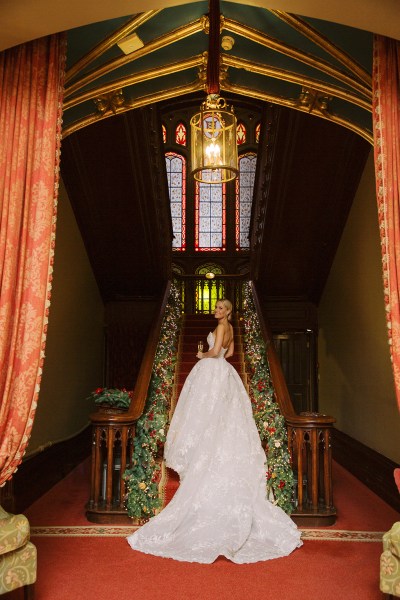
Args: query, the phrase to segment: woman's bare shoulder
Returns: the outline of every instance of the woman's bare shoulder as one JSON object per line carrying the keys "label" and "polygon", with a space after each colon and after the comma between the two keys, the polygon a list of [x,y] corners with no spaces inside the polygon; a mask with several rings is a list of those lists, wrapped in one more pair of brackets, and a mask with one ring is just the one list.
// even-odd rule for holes
{"label": "woman's bare shoulder", "polygon": [[218,323],[216,327],[213,332],[215,336],[216,336],[218,332],[224,332],[224,327],[222,323]]}

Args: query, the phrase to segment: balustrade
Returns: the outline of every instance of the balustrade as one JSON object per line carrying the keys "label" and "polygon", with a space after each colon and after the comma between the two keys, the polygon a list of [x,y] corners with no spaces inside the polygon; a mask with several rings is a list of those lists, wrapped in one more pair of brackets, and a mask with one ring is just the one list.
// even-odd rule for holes
{"label": "balustrade", "polygon": [[[271,333],[264,319],[256,289],[252,283],[253,296],[263,336],[267,346],[267,354],[271,376],[276,398],[287,425],[289,450],[296,480],[296,506],[292,516],[298,524],[313,526],[329,525],[335,523],[336,515],[332,494],[331,440],[334,418],[317,413],[295,413],[275,349]],[[162,320],[169,291],[168,284],[159,310],[158,317],[150,334],[131,405],[125,414],[113,414],[100,411],[91,416],[93,431],[91,494],[87,509],[88,520],[102,523],[108,522],[119,523],[131,522],[124,506],[125,487],[123,477],[124,471],[131,461],[135,431],[135,423],[142,413],[145,402]],[[203,275],[176,275],[176,283],[181,293],[182,311],[189,314],[198,313],[211,313],[218,298],[224,296],[232,300],[234,305],[234,312],[239,313],[243,309],[245,275],[216,275],[212,280]]]}
{"label": "balustrade", "polygon": [[254,302],[258,316],[263,337],[267,344],[267,355],[271,376],[276,398],[286,422],[288,434],[288,445],[295,477],[297,481],[296,490],[296,507],[292,515],[293,519],[300,525],[317,526],[334,524],[336,520],[336,510],[333,503],[332,468],[332,457],[331,440],[333,425],[335,421],[333,417],[317,413],[306,413],[296,414],[293,407],[273,341],[272,334],[263,316],[258,295],[255,287],[252,282],[252,289]]}
{"label": "balustrade", "polygon": [[103,409],[91,415],[92,429],[92,446],[91,487],[90,498],[86,508],[86,514],[89,521],[100,523],[129,523],[133,521],[128,517],[124,502],[125,494],[125,483],[123,477],[125,470],[131,464],[136,421],[142,414],[146,400],[163,317],[170,290],[170,282],[168,282],[161,298],[147,343],[130,406],[127,411],[121,412],[111,409]]}

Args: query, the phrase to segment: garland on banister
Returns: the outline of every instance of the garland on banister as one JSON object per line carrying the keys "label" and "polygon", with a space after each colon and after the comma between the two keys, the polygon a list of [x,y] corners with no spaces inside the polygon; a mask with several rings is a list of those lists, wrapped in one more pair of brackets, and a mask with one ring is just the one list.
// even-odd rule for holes
{"label": "garland on banister", "polygon": [[137,422],[131,467],[125,471],[124,476],[127,492],[125,497],[128,516],[138,519],[147,519],[155,514],[156,510],[161,506],[158,490],[159,466],[156,461],[158,451],[165,441],[167,424],[173,386],[176,356],[176,349],[181,312],[181,302],[177,287],[172,284],[163,320],[154,362],[149,389],[144,412]]}
{"label": "garland on banister", "polygon": [[295,483],[287,441],[287,432],[284,418],[275,399],[275,394],[271,379],[265,344],[260,331],[260,326],[252,295],[250,284],[246,283],[244,288],[245,304],[242,314],[245,333],[244,337],[246,361],[250,372],[250,394],[255,422],[266,452],[268,469],[266,474],[267,494],[270,499],[272,491],[275,503],[281,507],[288,515],[293,511]]}

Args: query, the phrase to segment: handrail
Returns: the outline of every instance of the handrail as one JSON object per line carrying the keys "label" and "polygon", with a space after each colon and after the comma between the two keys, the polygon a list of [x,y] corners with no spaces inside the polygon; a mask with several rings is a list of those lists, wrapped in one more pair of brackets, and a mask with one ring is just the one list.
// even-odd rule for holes
{"label": "handrail", "polygon": [[313,424],[332,424],[336,421],[334,417],[312,412],[302,413],[299,416],[295,411],[290,396],[273,340],[271,329],[264,319],[257,291],[253,281],[250,283],[260,325],[262,335],[267,344],[267,355],[272,379],[280,407],[283,415],[289,424],[294,426],[306,423]]}
{"label": "handrail", "polygon": [[167,281],[164,293],[157,314],[155,322],[154,322],[147,342],[143,360],[139,372],[128,414],[135,420],[139,418],[143,411],[151,378],[154,360],[160,335],[163,318],[170,291],[171,281]]}
{"label": "handrail", "polygon": [[289,393],[278,356],[273,342],[272,333],[264,318],[259,298],[254,282],[250,282],[253,299],[260,325],[262,337],[267,345],[267,353],[272,383],[275,391],[276,399],[286,423],[288,435],[288,446],[297,480],[297,505],[292,515],[298,524],[312,524],[316,525],[333,524],[336,519],[336,510],[333,504],[331,433],[335,421],[334,417],[314,412],[306,412],[296,415]]}
{"label": "handrail", "polygon": [[156,316],[149,334],[143,358],[138,375],[129,408],[126,412],[118,414],[99,412],[91,415],[92,422],[101,423],[127,423],[136,421],[142,414],[147,396],[147,393],[150,382],[154,360],[159,339],[162,322],[171,287],[171,281],[167,281],[165,287],[163,294],[155,312]]}
{"label": "handrail", "polygon": [[125,505],[125,496],[126,492],[124,474],[132,459],[136,426],[137,419],[142,415],[147,397],[162,324],[172,282],[168,281],[155,313],[155,318],[149,334],[144,355],[137,379],[129,409],[121,413],[111,411],[98,411],[90,416],[93,426],[92,443],[91,488],[86,515],[88,520],[100,523],[111,522],[125,523],[129,521]]}
{"label": "handrail", "polygon": [[271,374],[271,376],[279,405],[282,413],[285,418],[296,415],[287,386],[279,359],[273,341],[272,333],[268,325],[263,316],[260,302],[256,288],[253,281],[250,281],[253,298],[260,325],[262,336],[267,345],[267,356]]}

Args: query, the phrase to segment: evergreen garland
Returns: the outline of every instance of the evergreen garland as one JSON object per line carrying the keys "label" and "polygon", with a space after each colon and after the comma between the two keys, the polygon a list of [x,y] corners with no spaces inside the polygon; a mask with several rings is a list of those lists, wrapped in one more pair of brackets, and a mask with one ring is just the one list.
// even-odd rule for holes
{"label": "evergreen garland", "polygon": [[131,467],[127,468],[124,474],[126,489],[126,508],[129,516],[138,519],[147,519],[154,515],[156,511],[161,505],[161,501],[158,491],[158,484],[160,468],[156,461],[159,448],[164,444],[166,437],[166,430],[173,386],[176,356],[176,348],[181,311],[180,295],[176,286],[172,284],[161,328],[160,336],[155,357],[149,389],[144,412],[137,422]]}
{"label": "evergreen garland", "polygon": [[244,287],[245,305],[242,313],[244,329],[245,355],[250,374],[250,395],[254,417],[260,437],[264,444],[268,464],[267,479],[267,494],[269,498],[273,495],[275,503],[281,507],[288,515],[293,511],[295,483],[287,441],[287,432],[284,418],[275,399],[275,394],[271,379],[265,344],[260,331],[260,326],[253,300],[250,284],[247,282]]}

